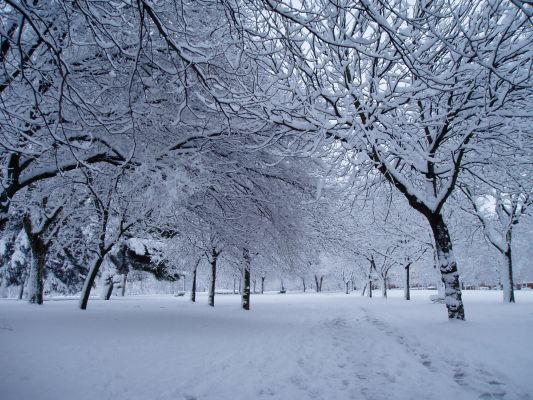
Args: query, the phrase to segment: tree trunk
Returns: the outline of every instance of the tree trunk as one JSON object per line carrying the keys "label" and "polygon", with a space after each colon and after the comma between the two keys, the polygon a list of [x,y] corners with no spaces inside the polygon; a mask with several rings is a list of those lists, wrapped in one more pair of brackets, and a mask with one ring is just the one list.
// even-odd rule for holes
{"label": "tree trunk", "polygon": [[28,302],[41,305],[44,300],[44,275],[46,255],[46,247],[40,237],[36,235],[28,234],[30,245],[32,252],[32,259],[28,281]]}
{"label": "tree trunk", "polygon": [[387,278],[385,277],[384,276],[381,280],[382,292],[382,296],[383,298],[387,298]]}
{"label": "tree trunk", "polygon": [[264,294],[264,286],[265,276],[262,276],[261,279],[261,294]]}
{"label": "tree trunk", "polygon": [[406,300],[410,300],[410,266],[411,264],[410,263],[405,266],[405,273],[406,271],[405,280],[404,299]]}
{"label": "tree trunk", "polygon": [[319,291],[322,292],[322,288],[323,280],[324,276],[321,276],[320,279],[319,284],[320,282],[320,287]]}
{"label": "tree trunk", "polygon": [[315,289],[317,293],[320,292],[321,288],[319,283],[318,276],[316,275],[314,275],[315,283]]}
{"label": "tree trunk", "polygon": [[242,307],[245,311],[250,309],[250,277],[251,261],[248,248],[243,248],[244,267],[243,270],[243,279],[242,302]]}
{"label": "tree trunk", "polygon": [[239,280],[238,291],[241,296],[243,292],[242,289],[242,277],[239,277]]}
{"label": "tree trunk", "polygon": [[216,248],[212,248],[211,258],[210,262],[211,266],[211,280],[208,297],[208,305],[214,307],[215,292],[216,276],[216,271],[218,254],[216,250]]}
{"label": "tree trunk", "polygon": [[257,282],[255,278],[253,281],[253,293],[256,294],[256,284]]}
{"label": "tree trunk", "polygon": [[236,291],[236,279],[234,276],[233,283],[233,294],[234,294],[238,293]]}
{"label": "tree trunk", "polygon": [[85,280],[80,299],[79,308],[82,310],[86,310],[91,290],[93,286],[100,267],[103,261],[105,256],[98,256],[94,261]]}
{"label": "tree trunk", "polygon": [[303,289],[304,294],[306,291],[306,285],[305,278],[302,277],[301,280],[302,278]]}
{"label": "tree trunk", "polygon": [[345,294],[349,294],[349,281],[345,281]]}
{"label": "tree trunk", "polygon": [[368,281],[368,297],[371,298],[372,298],[372,269],[374,265],[373,256],[372,257],[369,270]]}
{"label": "tree trunk", "polygon": [[112,294],[114,288],[114,284],[113,277],[112,275],[109,280],[107,285],[107,289],[105,293],[104,300],[109,300]]}
{"label": "tree trunk", "polygon": [[368,283],[366,283],[363,288],[361,295],[363,297],[364,297],[368,286]]}
{"label": "tree trunk", "polygon": [[436,248],[438,264],[445,290],[445,301],[448,313],[448,319],[464,320],[465,316],[461,290],[459,282],[459,276],[448,229],[441,214],[432,214],[428,219],[434,236]]}
{"label": "tree trunk", "polygon": [[193,271],[192,283],[191,290],[191,296],[190,298],[191,302],[195,302],[196,301],[196,297],[197,277],[197,269],[200,261],[199,259]]}
{"label": "tree trunk", "polygon": [[124,297],[125,295],[127,280],[127,273],[124,273],[123,275],[123,279],[121,291],[121,296]]}
{"label": "tree trunk", "polygon": [[28,278],[27,266],[25,266],[24,269],[24,276],[22,280],[21,286],[19,292],[18,299],[21,300],[23,299],[24,295],[24,289],[25,289]]}
{"label": "tree trunk", "polygon": [[510,228],[506,235],[507,251],[503,254],[505,263],[503,267],[501,276],[503,289],[503,299],[504,303],[515,303],[514,288],[513,275],[512,252],[511,248],[512,232]]}

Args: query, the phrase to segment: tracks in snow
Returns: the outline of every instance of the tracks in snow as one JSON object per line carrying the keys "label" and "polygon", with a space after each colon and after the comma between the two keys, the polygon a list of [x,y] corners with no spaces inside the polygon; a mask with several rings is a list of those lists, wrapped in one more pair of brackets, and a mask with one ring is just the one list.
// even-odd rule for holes
{"label": "tracks in snow", "polygon": [[[230,397],[234,400],[252,398],[267,400],[294,398],[305,400],[387,400],[391,398],[405,400],[416,398],[467,400],[481,399],[522,400],[533,400],[529,393],[520,393],[508,383],[509,379],[498,371],[480,363],[463,361],[459,353],[447,348],[433,349],[420,343],[415,337],[405,335],[402,331],[364,307],[333,309],[329,315],[322,311],[312,317],[306,316],[297,321],[281,318],[279,327],[267,327],[259,333],[261,338],[242,343],[241,351],[234,353],[222,351],[205,370],[202,375],[186,383],[170,397],[168,392],[162,399],[200,400]],[[305,308],[302,313],[313,311]]]}
{"label": "tracks in snow", "polygon": [[518,393],[506,384],[507,379],[504,375],[481,364],[473,365],[461,360],[461,355],[452,353],[448,356],[442,357],[433,356],[431,352],[413,339],[405,337],[400,331],[381,319],[372,314],[368,309],[361,307],[364,314],[363,321],[374,327],[379,332],[392,339],[408,354],[431,373],[435,375],[435,379],[445,379],[450,380],[464,390],[467,394],[468,398],[487,399],[529,400],[533,397],[528,393]]}

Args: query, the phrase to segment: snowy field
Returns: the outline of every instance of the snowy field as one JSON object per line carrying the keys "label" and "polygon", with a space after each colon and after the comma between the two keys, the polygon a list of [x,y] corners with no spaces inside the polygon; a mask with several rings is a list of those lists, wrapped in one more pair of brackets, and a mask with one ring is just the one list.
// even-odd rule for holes
{"label": "snowy field", "polygon": [[93,300],[86,312],[78,311],[74,300],[49,301],[42,307],[11,300],[0,300],[0,400],[97,400],[288,399],[374,399],[454,399],[533,399],[533,291],[518,291],[516,305],[501,305],[501,292],[464,292],[468,322],[447,322],[444,306],[429,303],[429,292],[415,291],[411,302],[402,301],[400,292],[392,291],[389,300],[361,298],[359,294],[268,294],[252,296],[252,312],[239,310],[239,296],[217,295],[215,309],[206,306],[206,297],[200,294],[198,304],[191,304],[187,298],[167,296],[113,298],[109,302]]}

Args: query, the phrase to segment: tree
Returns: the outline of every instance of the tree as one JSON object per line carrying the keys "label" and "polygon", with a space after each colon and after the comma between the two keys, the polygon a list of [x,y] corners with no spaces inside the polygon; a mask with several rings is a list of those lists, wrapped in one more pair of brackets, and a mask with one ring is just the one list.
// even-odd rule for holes
{"label": "tree", "polygon": [[528,192],[503,193],[495,189],[486,194],[474,194],[468,186],[462,186],[461,189],[470,202],[474,213],[482,227],[486,239],[502,256],[504,263],[501,269],[501,278],[503,289],[503,301],[506,303],[515,303],[514,289],[512,244],[513,229],[519,222],[533,202],[533,200]]}
{"label": "tree", "polygon": [[63,205],[59,205],[48,211],[48,198],[44,197],[39,208],[41,217],[37,222],[33,219],[37,213],[33,210],[34,212],[26,214],[23,219],[23,226],[29,242],[32,254],[32,261],[28,281],[28,300],[30,303],[43,304],[44,300],[44,278],[46,262],[46,256],[54,234],[54,230],[58,228],[57,220],[63,208]]}
{"label": "tree", "polygon": [[501,2],[494,6],[486,2],[473,3],[460,1],[445,4],[398,0],[390,4],[379,0],[362,2],[357,8],[346,2],[317,1],[310,3],[256,0],[245,12],[241,10],[241,27],[255,47],[254,51],[269,55],[262,64],[271,74],[276,83],[269,86],[271,102],[265,117],[286,128],[284,135],[291,137],[292,151],[308,150],[319,141],[334,141],[335,148],[345,148],[347,158],[353,158],[363,167],[376,169],[427,221],[434,237],[440,273],[446,289],[446,303],[449,319],[465,319],[457,268],[448,227],[443,217],[443,210],[463,170],[477,163],[488,163],[494,152],[477,153],[476,149],[487,149],[498,144],[503,136],[512,136],[512,130],[505,130],[506,121],[526,132],[529,117],[520,111],[531,99],[532,76],[529,67],[533,36],[527,15],[510,3]]}

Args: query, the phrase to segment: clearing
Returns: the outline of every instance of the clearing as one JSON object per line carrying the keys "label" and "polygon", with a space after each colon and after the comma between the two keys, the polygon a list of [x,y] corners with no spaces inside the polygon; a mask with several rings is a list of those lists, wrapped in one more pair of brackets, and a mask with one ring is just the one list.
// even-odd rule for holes
{"label": "clearing", "polygon": [[113,297],[111,301],[91,300],[85,313],[76,309],[77,300],[56,299],[38,307],[12,300],[0,300],[0,398],[7,400],[37,399],[41,400],[86,399],[141,400],[334,399],[376,400],[439,399],[533,399],[533,291],[518,291],[516,305],[502,304],[499,291],[470,291],[464,293],[467,322],[448,322],[444,305],[432,304],[427,291],[412,291],[412,301],[401,300],[401,291],[391,291],[389,300],[361,298],[358,292],[347,295],[339,293],[269,294],[252,296],[252,311],[240,310],[240,297],[232,295],[218,295],[215,309],[206,306],[206,297],[200,294],[196,304],[190,303],[186,297],[158,296]]}

